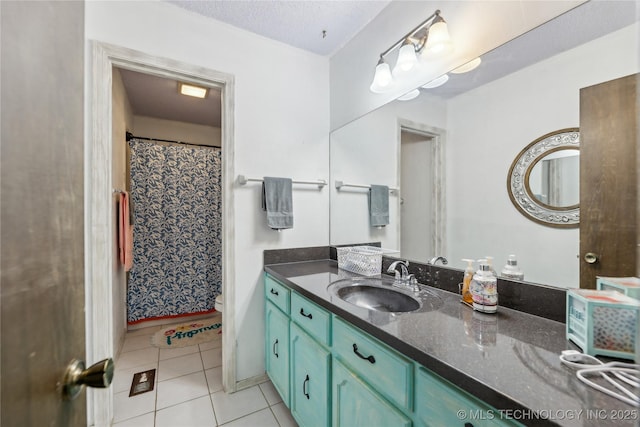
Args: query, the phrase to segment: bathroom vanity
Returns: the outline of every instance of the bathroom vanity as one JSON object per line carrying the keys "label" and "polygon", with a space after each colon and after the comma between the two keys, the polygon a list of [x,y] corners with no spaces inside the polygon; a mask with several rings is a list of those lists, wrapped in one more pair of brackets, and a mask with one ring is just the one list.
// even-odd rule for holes
{"label": "bathroom vanity", "polygon": [[397,313],[367,309],[345,301],[332,291],[332,283],[341,280],[347,281],[355,275],[338,269],[335,260],[317,260],[266,265],[265,269],[266,371],[300,426],[496,426],[547,425],[580,426],[635,425],[639,410],[582,385],[571,369],[561,365],[558,356],[563,349],[576,349],[565,337],[565,324],[503,307],[495,315],[479,313],[460,303],[458,295],[420,284],[420,308],[414,311]]}

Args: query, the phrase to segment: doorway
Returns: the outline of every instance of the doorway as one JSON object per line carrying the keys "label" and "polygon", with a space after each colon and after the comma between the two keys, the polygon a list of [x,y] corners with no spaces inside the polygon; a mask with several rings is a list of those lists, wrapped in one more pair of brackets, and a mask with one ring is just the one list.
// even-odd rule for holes
{"label": "doorway", "polygon": [[[221,152],[221,93],[218,87],[203,88],[198,97],[181,94],[183,87],[195,91],[199,86],[185,86],[182,81],[115,67],[113,71],[113,144],[114,148],[113,183],[124,190],[118,197],[128,197],[131,214],[127,222],[133,225],[133,244],[129,247],[134,262],[117,272],[114,285],[126,294],[124,307],[114,297],[114,312],[126,315],[127,331],[156,325],[194,320],[198,315],[205,316],[213,312],[215,300],[221,295]],[[123,341],[119,330],[115,330],[114,344],[117,351]]]}
{"label": "doorway", "polygon": [[406,120],[400,119],[398,137],[398,173],[402,196],[398,199],[400,216],[399,248],[401,257],[410,260],[425,261],[435,256],[445,255],[444,190],[444,131],[430,126]]}
{"label": "doorway", "polygon": [[[235,344],[233,265],[234,242],[232,209],[233,197],[232,187],[234,174],[233,165],[233,116],[234,78],[230,75],[169,59],[156,57],[140,52],[93,41],[91,45],[92,73],[93,79],[90,83],[91,104],[86,107],[90,109],[85,162],[85,189],[87,208],[85,251],[87,259],[86,314],[87,359],[113,357],[118,349],[114,339],[120,331],[116,331],[120,314],[114,306],[114,292],[112,287],[116,262],[114,258],[115,216],[113,212],[114,174],[113,120],[112,111],[112,85],[115,68],[181,81],[204,87],[219,90],[221,94],[221,141],[223,148],[222,161],[222,290],[225,296],[225,309],[223,313],[224,334],[222,340],[223,352],[222,383],[228,393],[236,390],[235,363]],[[88,396],[89,422],[96,425],[108,425],[113,417],[113,390],[91,391]]]}

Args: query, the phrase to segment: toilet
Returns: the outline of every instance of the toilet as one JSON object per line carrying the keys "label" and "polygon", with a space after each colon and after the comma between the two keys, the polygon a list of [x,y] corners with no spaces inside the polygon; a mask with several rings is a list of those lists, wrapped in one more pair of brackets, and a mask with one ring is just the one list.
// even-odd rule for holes
{"label": "toilet", "polygon": [[215,298],[215,304],[214,306],[216,311],[221,312],[222,314],[223,308],[223,295],[221,294]]}

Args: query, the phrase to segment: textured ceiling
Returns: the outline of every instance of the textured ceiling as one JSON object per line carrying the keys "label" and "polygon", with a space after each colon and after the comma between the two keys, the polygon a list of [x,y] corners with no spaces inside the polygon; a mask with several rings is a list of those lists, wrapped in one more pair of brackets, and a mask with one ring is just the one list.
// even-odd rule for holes
{"label": "textured ceiling", "polygon": [[[356,1],[342,0],[324,1],[304,0],[290,1],[268,0],[241,0],[190,1],[172,0],[168,2],[183,8],[275,40],[321,55],[330,56],[342,47],[389,4],[390,0],[360,0]],[[322,37],[325,30],[327,35]]]}

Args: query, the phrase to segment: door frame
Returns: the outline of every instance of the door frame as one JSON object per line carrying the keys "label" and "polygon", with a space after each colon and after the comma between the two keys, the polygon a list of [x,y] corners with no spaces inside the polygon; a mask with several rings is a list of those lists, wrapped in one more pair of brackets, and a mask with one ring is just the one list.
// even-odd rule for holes
{"label": "door frame", "polygon": [[[222,338],[222,365],[223,387],[229,393],[237,390],[236,377],[235,316],[234,257],[235,240],[233,208],[234,200],[233,186],[234,168],[234,101],[235,79],[233,75],[170,59],[150,55],[142,52],[92,40],[90,40],[91,62],[88,66],[86,87],[89,99],[85,104],[86,124],[85,165],[85,237],[86,347],[86,361],[93,361],[116,356],[113,346],[113,316],[112,285],[114,260],[113,239],[116,228],[112,212],[113,208],[112,167],[113,163],[112,144],[112,95],[113,67],[189,82],[203,86],[219,88],[222,94],[222,289],[225,300],[225,308],[222,314],[225,331]],[[109,387],[106,400],[103,391],[88,390],[87,409],[89,424],[99,426],[110,425],[113,418],[113,390]]]}
{"label": "door frame", "polygon": [[[397,118],[397,177],[396,181],[401,189],[403,188],[401,168],[402,156],[401,157],[402,131],[423,135],[431,138],[431,160],[429,165],[433,173],[433,187],[431,192],[432,202],[432,223],[434,232],[432,238],[432,246],[434,250],[434,256],[445,256],[446,252],[446,159],[446,130],[403,118]],[[402,190],[397,200],[398,217],[397,226],[397,234],[400,240],[397,247],[401,246],[401,213]]]}

